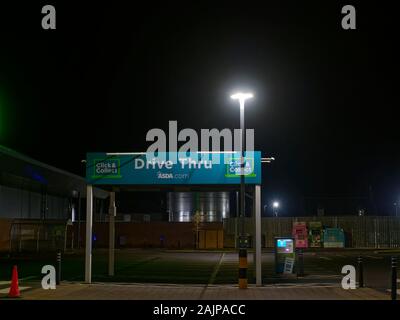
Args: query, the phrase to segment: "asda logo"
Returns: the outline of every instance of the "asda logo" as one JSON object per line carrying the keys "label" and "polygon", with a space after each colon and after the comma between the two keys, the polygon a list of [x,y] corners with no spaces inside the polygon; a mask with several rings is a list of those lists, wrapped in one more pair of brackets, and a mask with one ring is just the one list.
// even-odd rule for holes
{"label": "asda logo", "polygon": [[159,179],[173,179],[173,174],[171,173],[164,173],[158,172],[157,177]]}
{"label": "asda logo", "polygon": [[[232,158],[226,165],[226,172],[225,177],[237,177],[241,175],[242,168],[241,167],[241,159],[239,158]],[[255,177],[256,175],[254,172],[254,159],[245,158],[244,173],[245,177]]]}

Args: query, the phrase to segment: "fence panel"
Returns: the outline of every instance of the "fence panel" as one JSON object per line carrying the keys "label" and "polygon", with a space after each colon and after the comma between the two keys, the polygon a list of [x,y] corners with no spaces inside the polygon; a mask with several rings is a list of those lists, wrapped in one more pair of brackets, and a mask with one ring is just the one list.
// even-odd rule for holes
{"label": "fence panel", "polygon": [[[315,217],[266,217],[262,218],[262,235],[265,239],[265,247],[273,247],[273,241],[274,237],[290,236],[292,232],[292,227],[294,222],[306,222],[307,224],[311,221],[320,221],[324,227],[341,228],[345,231],[346,247],[361,248],[395,248],[400,247],[400,217],[364,216],[329,216]],[[224,220],[224,233],[227,238],[234,236],[235,228],[234,218],[228,218]],[[254,222],[253,218],[245,218],[245,232],[254,235]],[[238,231],[240,234],[240,226],[241,220],[238,218]]]}

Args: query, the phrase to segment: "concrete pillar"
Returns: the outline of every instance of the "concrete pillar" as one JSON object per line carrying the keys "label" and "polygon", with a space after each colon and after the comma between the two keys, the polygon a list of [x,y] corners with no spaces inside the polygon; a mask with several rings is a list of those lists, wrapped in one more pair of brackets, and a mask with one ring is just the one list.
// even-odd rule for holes
{"label": "concrete pillar", "polygon": [[86,235],[85,258],[85,283],[91,283],[92,267],[92,235],[93,213],[93,189],[92,185],[87,185],[86,199],[87,203],[86,214]]}
{"label": "concrete pillar", "polygon": [[110,192],[110,196],[109,215],[109,256],[108,275],[110,276],[114,276],[115,262],[115,219],[116,213],[115,196],[115,192]]}

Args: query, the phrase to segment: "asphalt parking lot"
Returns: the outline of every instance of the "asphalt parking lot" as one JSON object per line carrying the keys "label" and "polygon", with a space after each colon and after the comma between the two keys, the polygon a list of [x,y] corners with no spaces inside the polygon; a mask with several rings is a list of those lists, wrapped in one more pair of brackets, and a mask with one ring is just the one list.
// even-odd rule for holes
{"label": "asphalt parking lot", "polygon": [[[116,250],[115,276],[110,278],[107,274],[107,250],[94,250],[93,257],[93,282],[156,283],[197,284],[217,285],[222,284],[237,284],[238,258],[236,251],[202,251],[198,252],[191,250],[185,251],[134,249]],[[289,283],[296,284],[325,284],[340,285],[342,277],[341,270],[344,265],[353,265],[357,268],[357,257],[362,255],[364,263],[364,280],[365,286],[382,291],[386,291],[390,288],[391,256],[399,254],[398,251],[388,252],[369,250],[359,250],[345,249],[343,250],[333,250],[305,251],[304,256],[304,277],[299,278],[294,275],[290,277],[277,276],[274,271],[274,255],[271,250],[263,252],[262,259],[263,281],[264,285]],[[8,257],[4,255],[0,259],[0,290],[6,288],[10,279],[12,266],[17,265],[22,285],[26,281],[33,283],[41,279],[41,267],[46,264],[56,264],[54,255],[23,257]],[[76,252],[63,254],[62,271],[62,279],[68,281],[83,281],[84,269],[84,259],[83,252]],[[255,284],[253,258],[251,250],[248,255],[249,265],[248,274],[249,284]]]}

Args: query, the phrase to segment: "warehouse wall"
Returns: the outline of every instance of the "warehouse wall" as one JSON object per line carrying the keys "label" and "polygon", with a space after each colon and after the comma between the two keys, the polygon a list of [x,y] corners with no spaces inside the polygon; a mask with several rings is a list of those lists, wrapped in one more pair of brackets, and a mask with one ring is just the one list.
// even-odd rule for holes
{"label": "warehouse wall", "polygon": [[[36,192],[32,192],[28,190],[13,188],[0,185],[0,218],[6,218],[13,219],[11,218],[28,219],[37,219],[41,218],[41,194]],[[46,219],[67,219],[69,216],[69,205],[68,200],[69,199],[55,196],[47,195],[47,206]]]}
{"label": "warehouse wall", "polygon": [[0,251],[8,251],[10,246],[10,236],[11,224],[11,220],[7,219],[0,219]]}
{"label": "warehouse wall", "polygon": [[[116,247],[123,248],[130,248],[134,247],[147,248],[158,248],[162,247],[169,248],[184,248],[193,249],[195,245],[195,231],[193,223],[177,222],[151,222],[143,223],[115,222]],[[223,243],[222,223],[206,223],[201,226],[200,230],[204,231],[201,235],[207,238],[207,248],[221,248]],[[109,224],[104,222],[95,222],[93,225],[93,234],[97,237],[93,247],[103,248],[108,247],[108,232]],[[81,242],[84,247],[85,239],[85,223],[81,223],[80,232],[81,230]],[[78,226],[75,222],[73,227],[74,235],[74,243],[77,243]],[[67,242],[70,247],[72,233],[69,230]],[[205,233],[210,230],[209,234]],[[215,241],[213,239],[216,234]]]}

